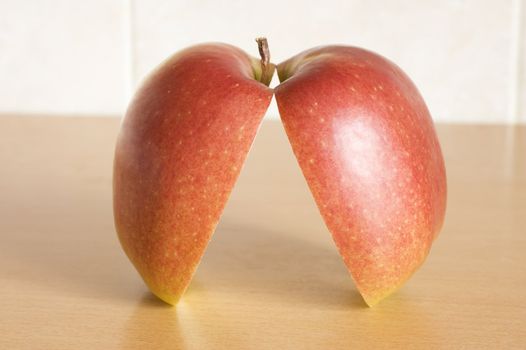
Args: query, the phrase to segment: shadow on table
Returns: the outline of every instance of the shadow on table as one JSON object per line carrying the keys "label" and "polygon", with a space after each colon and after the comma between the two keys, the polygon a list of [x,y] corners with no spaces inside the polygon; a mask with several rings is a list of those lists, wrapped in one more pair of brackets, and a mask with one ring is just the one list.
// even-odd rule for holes
{"label": "shadow on table", "polygon": [[[90,212],[78,212],[74,204],[59,203],[55,202],[48,207],[28,214],[30,220],[13,223],[0,223],[0,229],[8,234],[3,236],[0,246],[0,263],[7,268],[10,275],[16,276],[16,280],[38,293],[39,290],[48,291],[68,297],[91,298],[117,301],[128,300],[137,300],[146,288],[120,248],[111,217],[111,208],[101,204],[96,210],[95,200]],[[65,207],[57,209],[58,205]]]}
{"label": "shadow on table", "polygon": [[186,295],[189,302],[216,292],[242,296],[247,302],[265,299],[272,303],[307,304],[316,308],[345,308],[352,307],[365,308],[366,306],[353,284],[352,280],[335,246],[328,246],[301,238],[286,231],[280,232],[240,226],[227,221],[220,224],[209,246]]}
{"label": "shadow on table", "polygon": [[[331,248],[320,246],[285,233],[257,230],[247,227],[237,227],[225,223],[219,227],[206,252],[194,279],[185,296],[192,299],[203,298],[214,292],[228,293],[232,290],[259,298],[263,297],[278,302],[310,304],[314,307],[365,307],[335,247]],[[14,267],[18,276],[48,289],[55,289],[60,293],[66,293],[81,297],[99,298],[119,300],[136,300],[146,288],[120,248],[116,235],[108,222],[102,220],[97,223],[77,226],[66,221],[52,223],[47,226],[38,226],[38,221],[22,225],[16,239],[5,242],[1,247],[2,261],[10,260],[6,266]],[[54,231],[71,232],[71,235],[59,237],[53,235]]]}

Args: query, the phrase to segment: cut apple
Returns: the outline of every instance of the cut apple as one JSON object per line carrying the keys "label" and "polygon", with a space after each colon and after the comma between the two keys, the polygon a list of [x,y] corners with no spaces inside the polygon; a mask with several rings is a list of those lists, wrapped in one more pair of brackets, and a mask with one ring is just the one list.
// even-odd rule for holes
{"label": "cut apple", "polygon": [[[401,286],[423,262],[443,222],[446,202],[446,180],[443,158],[429,111],[414,84],[396,65],[381,56],[359,48],[342,46],[327,46],[306,51],[278,65],[278,73],[281,83],[275,90],[279,111],[294,152],[323,218],[356,285],[368,305],[372,306]],[[275,67],[270,63],[266,40],[258,39],[261,59],[257,59],[232,46],[223,44],[207,44],[191,47],[171,57],[148,77],[136,94],[125,116],[116,147],[114,167],[114,208],[115,224],[123,249],[153,293],[168,303],[175,304],[187,288],[222,213],[273,94],[269,86]]]}

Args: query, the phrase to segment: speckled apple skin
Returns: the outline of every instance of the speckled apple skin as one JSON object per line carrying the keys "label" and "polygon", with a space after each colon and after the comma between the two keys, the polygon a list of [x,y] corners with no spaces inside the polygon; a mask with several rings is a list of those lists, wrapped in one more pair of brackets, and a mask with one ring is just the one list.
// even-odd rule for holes
{"label": "speckled apple skin", "polygon": [[153,293],[168,303],[175,304],[188,286],[221,215],[272,96],[272,90],[255,79],[253,67],[258,61],[236,48],[225,44],[204,44],[187,49],[168,59],[146,79],[132,101],[124,119],[116,146],[114,165],[114,215],[116,228],[123,249]]}
{"label": "speckled apple skin", "polygon": [[283,82],[275,90],[279,111],[290,142],[319,209],[345,263],[366,303],[372,306],[400,287],[424,261],[443,223],[446,201],[446,178],[443,158],[432,120],[423,99],[410,79],[393,63],[374,53],[354,47],[328,46],[306,51],[277,66],[278,74]]}

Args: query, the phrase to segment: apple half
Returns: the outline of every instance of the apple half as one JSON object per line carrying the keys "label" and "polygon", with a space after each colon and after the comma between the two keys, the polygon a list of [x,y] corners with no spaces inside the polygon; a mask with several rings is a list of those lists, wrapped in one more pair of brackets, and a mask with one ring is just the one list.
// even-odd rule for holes
{"label": "apple half", "polygon": [[[446,198],[446,184],[444,163],[432,120],[424,102],[413,83],[396,65],[376,54],[359,48],[340,46],[327,46],[306,51],[278,65],[277,69],[281,84],[275,88],[276,99],[283,123],[294,152],[325,222],[366,304],[372,306],[400,287],[423,262],[443,222]],[[116,229],[123,249],[153,293],[166,302],[175,305],[189,284],[221,215],[274,92],[269,86],[275,67],[270,61],[266,39],[258,39],[261,59],[257,59],[232,46],[224,44],[203,44],[183,50],[167,60],[148,77],[136,94],[125,116],[117,142],[114,165],[114,213]]]}
{"label": "apple half", "polygon": [[280,115],[293,150],[324,220],[358,289],[368,305],[372,306],[397,289],[422,264],[443,223],[446,200],[446,182],[444,162],[432,120],[425,104],[417,89],[406,75],[395,64],[376,54],[356,47],[328,46],[306,51],[278,65],[277,69],[281,84],[274,90]]}
{"label": "apple half", "polygon": [[115,225],[123,249],[153,293],[169,304],[176,304],[188,285],[209,241],[243,165],[262,119],[272,99],[273,91],[268,86],[275,68],[267,59],[259,60],[230,45],[220,44],[203,44],[186,49],[169,58],[147,78],[134,97],[126,113],[117,142],[114,162],[113,195]]}

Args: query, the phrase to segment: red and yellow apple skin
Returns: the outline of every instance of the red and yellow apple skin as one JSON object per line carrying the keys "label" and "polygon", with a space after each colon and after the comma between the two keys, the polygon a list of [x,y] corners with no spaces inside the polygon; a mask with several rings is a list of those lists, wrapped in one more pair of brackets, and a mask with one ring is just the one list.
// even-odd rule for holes
{"label": "red and yellow apple skin", "polygon": [[395,65],[381,56],[359,48],[340,46],[327,46],[306,51],[277,66],[281,83],[274,91],[283,123],[294,152],[323,218],[358,289],[369,306],[374,305],[401,286],[423,262],[443,223],[446,200],[446,180],[444,162],[431,117],[425,104],[417,89],[406,75]]}
{"label": "red and yellow apple skin", "polygon": [[223,44],[205,44],[186,49],[168,59],[148,77],[136,94],[123,121],[116,147],[114,165],[114,215],[116,228],[123,249],[153,293],[169,304],[177,303],[190,281],[216,226],[273,94],[266,81],[261,84],[261,65],[259,60],[251,57],[235,47]]}

